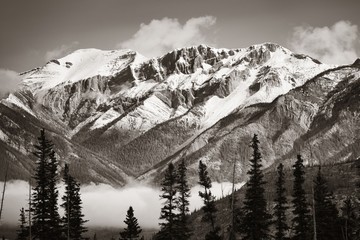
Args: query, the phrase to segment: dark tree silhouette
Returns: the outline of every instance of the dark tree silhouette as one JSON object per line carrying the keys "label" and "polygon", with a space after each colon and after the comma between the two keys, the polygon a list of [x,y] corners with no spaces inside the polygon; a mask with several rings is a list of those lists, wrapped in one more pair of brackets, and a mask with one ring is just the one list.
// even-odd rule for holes
{"label": "dark tree silhouette", "polygon": [[333,202],[333,197],[332,193],[328,189],[327,183],[321,172],[321,167],[319,167],[317,175],[314,181],[314,189],[315,211],[316,227],[316,235],[318,240],[337,240],[342,238],[340,220],[339,222],[338,211],[335,204]]}
{"label": "dark tree silhouette", "polygon": [[250,160],[250,168],[248,172],[249,177],[249,181],[247,182],[247,186],[242,210],[243,214],[240,226],[240,231],[243,235],[243,239],[260,240],[269,238],[269,231],[270,219],[271,217],[268,213],[266,209],[267,205],[264,194],[264,184],[266,183],[263,179],[264,177],[261,169],[262,165],[262,159],[261,154],[259,148],[259,141],[257,135],[255,134],[252,140],[251,146],[253,149],[253,154]]}
{"label": "dark tree silhouette", "polygon": [[24,208],[22,208],[20,209],[20,213],[19,224],[20,222],[19,229],[17,231],[17,236],[16,240],[27,240],[29,236],[28,236],[29,234],[26,219],[25,215],[25,211]]}
{"label": "dark tree silhouette", "polygon": [[45,134],[45,130],[42,129],[36,145],[34,145],[35,150],[34,154],[37,159],[34,180],[35,178],[35,185],[32,196],[32,213],[33,221],[32,232],[36,239],[42,240],[53,239],[55,240],[60,238],[60,218],[56,204],[58,196],[58,192],[55,184],[57,180],[56,173],[57,161],[56,160],[52,142],[47,140]]}
{"label": "dark tree silhouette", "polygon": [[285,182],[285,176],[283,170],[283,164],[280,163],[277,169],[278,174],[278,178],[276,184],[276,198],[274,199],[275,205],[275,210],[274,214],[275,218],[275,226],[276,230],[275,237],[276,240],[284,240],[289,238],[287,237],[286,236],[286,232],[289,228],[286,222],[286,212],[288,208],[287,203],[286,194],[286,190],[284,186]]}
{"label": "dark tree silhouette", "polygon": [[172,163],[170,163],[165,173],[164,179],[161,184],[163,193],[159,196],[163,199],[165,199],[164,205],[161,210],[160,219],[166,221],[160,224],[161,228],[159,232],[156,234],[155,239],[173,240],[177,239],[176,218],[177,220],[176,207],[176,202],[175,204],[176,196],[176,191],[175,187],[176,183],[176,174],[174,166]]}
{"label": "dark tree silhouette", "polygon": [[177,178],[176,189],[178,193],[178,197],[176,199],[177,208],[179,213],[177,217],[176,226],[177,224],[178,234],[178,239],[180,240],[184,240],[188,239],[191,235],[191,231],[188,225],[189,204],[189,200],[188,199],[190,196],[190,188],[188,184],[187,179],[186,173],[187,169],[184,161],[183,158],[181,162],[179,165],[177,173]]}
{"label": "dark tree silhouette", "polygon": [[199,191],[199,196],[203,199],[204,205],[202,208],[204,213],[204,216],[202,217],[202,221],[207,222],[209,222],[211,226],[211,230],[205,237],[206,240],[216,240],[221,239],[220,234],[219,236],[220,227],[215,224],[216,216],[215,214],[217,211],[215,204],[215,198],[212,194],[210,189],[212,186],[210,177],[208,175],[207,166],[201,161],[199,161],[199,184],[204,188],[204,192]]}
{"label": "dark tree silhouette", "polygon": [[125,231],[120,232],[120,239],[129,240],[135,239],[139,239],[139,235],[142,231],[142,230],[138,224],[138,220],[137,219],[134,215],[134,211],[132,207],[133,206],[130,206],[127,212],[126,218],[124,221],[127,227],[123,230]]}
{"label": "dark tree silhouette", "polygon": [[301,155],[297,155],[297,160],[293,166],[294,183],[293,186],[293,198],[292,202],[293,206],[293,212],[294,216],[292,220],[294,234],[291,239],[298,240],[306,240],[310,239],[310,218],[308,205],[306,199],[305,191],[303,187],[304,181],[304,168],[303,161]]}
{"label": "dark tree silhouette", "polygon": [[69,167],[66,163],[63,176],[63,181],[65,184],[65,193],[62,198],[63,202],[61,206],[64,210],[64,216],[62,220],[63,224],[63,230],[66,236],[73,240],[77,240],[86,239],[81,235],[88,230],[84,225],[87,221],[83,219],[84,215],[82,213],[82,203],[80,195],[80,184],[73,178],[69,172]]}

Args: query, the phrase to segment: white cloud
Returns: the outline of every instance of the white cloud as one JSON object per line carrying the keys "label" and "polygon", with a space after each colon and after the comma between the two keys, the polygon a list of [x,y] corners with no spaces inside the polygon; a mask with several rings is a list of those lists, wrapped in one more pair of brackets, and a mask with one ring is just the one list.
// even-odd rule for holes
{"label": "white cloud", "polygon": [[359,43],[358,26],[348,21],[340,21],[329,27],[322,27],[300,26],[294,28],[290,44],[295,52],[307,54],[325,63],[334,64],[348,64],[354,62],[358,55],[357,51],[356,49]]}
{"label": "white cloud", "polygon": [[18,87],[18,85],[21,79],[18,73],[14,71],[6,69],[0,69],[0,99],[6,97],[7,97],[8,93],[15,91]]}
{"label": "white cloud", "polygon": [[201,44],[211,44],[209,37],[209,30],[216,22],[216,18],[212,16],[202,16],[204,17],[193,18],[189,19],[183,26],[177,19],[171,18],[164,18],[160,20],[153,20],[148,24],[141,23],[139,30],[134,34],[132,38],[117,45],[117,48],[129,48],[135,50],[148,57],[158,56],[176,48]]}
{"label": "white cloud", "polygon": [[45,55],[45,60],[48,61],[53,59],[57,59],[64,56],[65,55],[69,53],[78,45],[79,45],[79,42],[75,41],[70,44],[64,44],[52,50],[47,51]]}
{"label": "white cloud", "polygon": [[[160,212],[162,205],[159,195],[161,194],[160,190],[146,185],[133,184],[120,188],[114,188],[108,185],[102,184],[97,185],[87,185],[81,187],[81,197],[83,205],[84,218],[90,221],[86,224],[90,226],[111,227],[119,228],[124,226],[123,220],[125,220],[126,212],[131,205],[134,209],[134,213],[138,220],[141,227],[146,228],[158,228]],[[28,208],[27,202],[28,196],[28,185],[25,181],[11,181],[7,184],[4,205],[4,210],[2,218],[2,222],[14,225],[18,223],[19,213],[21,207]],[[231,193],[231,183],[212,183],[211,192],[218,198],[225,196]],[[191,189],[190,206],[191,211],[198,209],[203,205],[202,201],[198,195],[198,192],[203,190],[200,186],[196,186]],[[60,184],[59,189],[60,197],[64,192],[64,186]],[[243,184],[244,183],[235,185],[238,190]],[[63,215],[63,211],[60,207],[60,215]],[[3,185],[0,181],[0,190]]]}

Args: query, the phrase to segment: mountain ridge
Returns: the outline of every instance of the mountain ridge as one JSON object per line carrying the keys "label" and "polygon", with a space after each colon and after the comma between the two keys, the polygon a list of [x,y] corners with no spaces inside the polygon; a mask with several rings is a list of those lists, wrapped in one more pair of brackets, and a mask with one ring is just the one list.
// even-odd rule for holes
{"label": "mountain ridge", "polygon": [[[30,175],[31,169],[29,162],[32,143],[36,140],[36,129],[46,128],[59,146],[58,156],[61,163],[68,162],[78,165],[74,173],[79,175],[82,182],[102,182],[114,185],[125,185],[128,179],[136,179],[156,184],[167,162],[176,162],[180,158],[186,158],[192,174],[196,175],[196,162],[202,160],[209,163],[211,173],[217,181],[229,180],[231,162],[238,154],[233,155],[235,148],[233,140],[237,137],[245,139],[264,128],[260,136],[270,140],[265,147],[270,153],[266,166],[271,166],[274,161],[287,161],[292,156],[290,140],[301,146],[307,143],[305,139],[299,140],[308,130],[307,124],[313,120],[313,114],[322,115],[311,108],[321,106],[324,102],[311,102],[305,97],[294,97],[284,105],[278,105],[285,109],[296,103],[293,111],[305,111],[307,120],[288,119],[279,126],[270,118],[266,118],[269,123],[274,122],[275,132],[263,127],[268,124],[262,120],[262,112],[266,114],[272,104],[297,92],[304,91],[306,85],[313,83],[315,89],[322,89],[310,96],[324,98],[342,91],[345,86],[343,79],[353,75],[351,89],[342,93],[347,97],[352,90],[357,94],[357,82],[360,72],[355,62],[350,66],[329,66],[305,55],[293,53],[289,50],[273,43],[265,43],[239,49],[218,49],[203,45],[177,49],[156,58],[148,59],[132,50],[105,51],[94,49],[78,50],[63,58],[49,61],[45,66],[22,73],[23,79],[21,89],[0,102],[0,112],[4,119],[0,124],[2,146],[0,151],[7,161],[13,161],[13,178]],[[241,125],[242,133],[227,131],[227,119]],[[27,116],[34,129],[30,131],[24,129],[20,116]],[[232,137],[226,143],[220,142],[212,144],[225,134]],[[236,168],[243,173],[247,167],[242,159]],[[287,148],[277,142],[287,134],[291,134],[286,139]],[[286,110],[275,116],[281,122],[287,114]],[[11,134],[20,131],[28,141],[22,141],[20,137]],[[324,89],[315,82],[322,81],[330,87]],[[345,114],[358,112],[358,108],[354,107]],[[226,148],[231,148],[231,156],[226,157]],[[242,173],[237,181],[243,181],[245,177]],[[238,150],[248,156],[247,150]],[[76,173],[84,164],[82,173]],[[250,124],[259,126],[255,130]],[[215,147],[204,152],[211,145]],[[256,106],[265,104],[263,109]],[[326,109],[332,110],[331,103]],[[335,92],[327,91],[333,87]],[[337,101],[335,96],[330,102]],[[253,120],[246,120],[251,115]],[[117,180],[116,171],[120,174]],[[331,79],[328,83],[324,78]]]}

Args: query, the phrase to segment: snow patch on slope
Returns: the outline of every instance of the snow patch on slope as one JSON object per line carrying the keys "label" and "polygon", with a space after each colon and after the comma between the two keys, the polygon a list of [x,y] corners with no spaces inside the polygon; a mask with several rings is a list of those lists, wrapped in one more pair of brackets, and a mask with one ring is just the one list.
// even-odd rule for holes
{"label": "snow patch on slope", "polygon": [[18,98],[14,95],[12,94],[11,93],[5,101],[3,102],[8,103],[9,103],[13,104],[29,113],[30,114],[34,116],[35,116],[34,112],[27,106]]}
{"label": "snow patch on slope", "polygon": [[116,124],[117,129],[127,129],[129,130],[134,129],[142,131],[145,131],[150,129],[156,125],[175,117],[185,113],[187,110],[184,108],[179,108],[176,110],[173,109],[166,104],[156,96],[152,95],[143,102],[143,104],[138,107],[133,111],[128,114],[118,122]]}
{"label": "snow patch on slope", "polygon": [[144,57],[134,51],[128,50],[104,51],[96,49],[80,49],[60,59],[50,61],[42,68],[31,71],[24,74],[24,79],[22,83],[23,86],[35,92],[46,89],[50,89],[60,84],[69,84],[98,75],[105,76],[113,76],[132,62],[138,64],[146,59]]}
{"label": "snow patch on slope", "polygon": [[105,126],[110,123],[117,118],[121,116],[121,114],[116,111],[112,108],[107,111],[100,117],[97,119],[90,129],[92,130],[104,127]]}

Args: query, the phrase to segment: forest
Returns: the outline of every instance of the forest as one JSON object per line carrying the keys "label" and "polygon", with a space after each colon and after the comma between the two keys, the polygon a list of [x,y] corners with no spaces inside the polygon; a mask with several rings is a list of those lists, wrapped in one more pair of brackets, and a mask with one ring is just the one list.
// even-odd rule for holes
{"label": "forest", "polygon": [[[203,202],[203,208],[191,213],[189,209],[190,188],[187,177],[187,168],[184,159],[175,164],[169,162],[161,183],[161,193],[160,198],[163,203],[159,216],[159,230],[150,235],[141,228],[135,215],[136,210],[130,205],[124,218],[125,228],[118,231],[118,235],[107,239],[127,240],[132,239],[172,240],[200,239],[211,240],[266,240],[360,240],[360,159],[344,164],[321,166],[306,166],[300,153],[291,168],[287,168],[281,163],[275,164],[273,170],[263,170],[260,141],[255,133],[250,144],[252,155],[249,160],[248,181],[240,190],[235,190],[235,180],[233,180],[232,194],[219,200],[211,192],[212,182],[205,162],[199,160],[198,171],[198,183],[203,189],[198,193]],[[34,154],[37,160],[31,184],[28,205],[19,209],[19,222],[16,232],[16,240],[36,239],[41,240],[63,240],[98,239],[96,232],[89,235],[86,217],[82,212],[82,203],[80,191],[81,186],[71,173],[71,164],[66,164],[60,175],[58,171],[58,162],[55,152],[56,147],[46,136],[45,130],[42,130],[34,147]],[[60,180],[65,184],[64,196],[59,196],[57,185]],[[5,178],[0,211],[0,221],[6,187]],[[59,206],[63,211],[63,217],[59,213]],[[234,162],[233,179],[236,175]],[[3,240],[8,238],[0,233]],[[350,172],[355,172],[355,177]]]}

